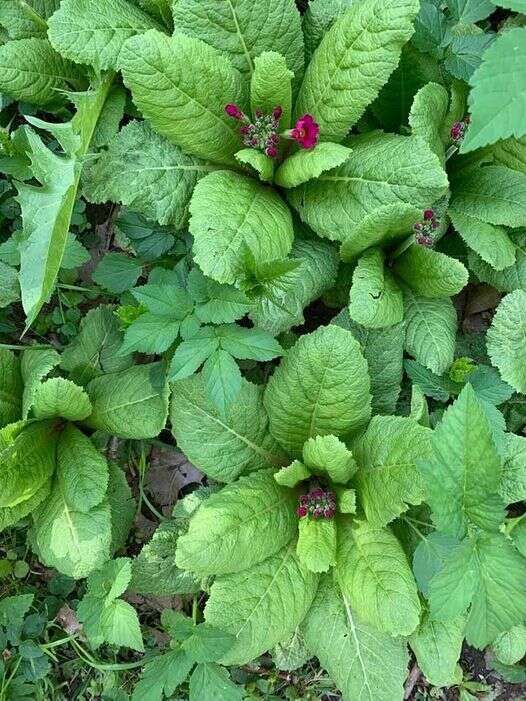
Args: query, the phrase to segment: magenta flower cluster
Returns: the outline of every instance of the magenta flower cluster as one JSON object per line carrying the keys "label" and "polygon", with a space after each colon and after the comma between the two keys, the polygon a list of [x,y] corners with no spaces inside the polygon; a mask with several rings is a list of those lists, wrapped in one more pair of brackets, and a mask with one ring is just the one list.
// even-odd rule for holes
{"label": "magenta flower cluster", "polygon": [[334,493],[330,491],[324,491],[320,486],[312,489],[306,494],[299,496],[299,505],[297,509],[297,514],[300,519],[309,516],[309,515],[316,519],[321,518],[329,519],[333,518],[336,512],[336,497]]}
{"label": "magenta flower cluster", "polygon": [[314,120],[312,116],[307,114],[297,120],[295,127],[280,134],[279,127],[283,111],[281,106],[276,106],[270,114],[265,114],[260,110],[256,110],[253,121],[235,104],[231,103],[225,106],[225,112],[235,120],[242,122],[239,130],[245,146],[259,150],[272,158],[276,158],[280,155],[278,148],[281,137],[294,140],[305,149],[310,149],[317,145],[320,127]]}
{"label": "magenta flower cluster", "polygon": [[423,246],[430,247],[434,244],[434,232],[439,228],[440,224],[435,212],[433,209],[426,209],[423,213],[423,222],[418,222],[414,225],[415,239],[418,244]]}
{"label": "magenta flower cluster", "polygon": [[451,129],[450,134],[452,140],[455,145],[458,146],[462,143],[468,126],[470,122],[470,116],[466,115],[462,121],[458,121],[454,123]]}

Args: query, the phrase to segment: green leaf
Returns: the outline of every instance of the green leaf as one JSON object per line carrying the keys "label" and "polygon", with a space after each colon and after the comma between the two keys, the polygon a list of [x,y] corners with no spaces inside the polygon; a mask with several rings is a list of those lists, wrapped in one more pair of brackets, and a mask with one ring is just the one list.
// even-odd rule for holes
{"label": "green leaf", "polygon": [[363,701],[391,701],[403,698],[403,689],[407,674],[408,655],[405,642],[400,638],[395,638],[361,622],[351,609],[348,599],[340,595],[330,577],[326,575],[322,580],[315,600],[302,626],[307,647],[319,660],[321,664],[341,691],[343,698],[349,701],[356,699]]}
{"label": "green leaf", "polygon": [[314,115],[320,126],[320,135],[323,141],[341,141],[362,115],[366,108],[375,98],[398,64],[402,47],[413,34],[413,22],[418,12],[419,3],[412,0],[370,0],[369,2],[354,4],[329,30],[316,50],[306,71],[295,108],[296,117],[308,113]]}
{"label": "green leaf", "polygon": [[350,332],[335,326],[328,326],[301,337],[293,348],[289,350],[269,381],[265,392],[264,401],[269,416],[271,433],[287,452],[293,455],[299,455],[306,440],[311,437],[328,434],[343,435],[363,427],[370,415],[370,386],[366,362],[357,343]]}
{"label": "green leaf", "polygon": [[9,425],[0,430],[0,452],[2,465],[0,499],[0,507],[14,507],[32,497],[49,481],[55,469],[56,437],[55,423],[48,421],[25,424],[21,422]]}
{"label": "green leaf", "polygon": [[84,317],[81,322],[79,332],[66,348],[62,352],[60,364],[62,369],[70,373],[70,377],[79,384],[84,384],[95,377],[105,373],[118,372],[129,367],[132,361],[131,356],[121,356],[116,353],[122,343],[122,336],[117,319],[113,313],[113,306],[100,306],[95,309],[91,309]]}
{"label": "green leaf", "polygon": [[83,192],[91,202],[118,202],[154,221],[172,225],[179,229],[183,228],[187,222],[190,197],[198,180],[214,168],[193,156],[185,154],[179,147],[157,134],[147,122],[135,120],[126,125],[111,141],[107,150],[100,155],[93,165],[88,166],[83,176]]}
{"label": "green leaf", "polygon": [[59,10],[50,18],[48,36],[53,46],[61,55],[78,63],[88,64],[97,69],[117,69],[120,65],[121,52],[127,39],[143,33],[150,29],[161,28],[159,24],[148,15],[126,0],[106,0],[102,5],[95,8],[90,0],[62,0]]}
{"label": "green leaf", "polygon": [[521,28],[515,28],[500,34],[496,40],[484,55],[482,64],[471,78],[472,90],[470,96],[470,104],[471,122],[461,147],[461,152],[466,153],[486,145],[511,136],[520,137],[526,133],[522,118],[526,104],[526,86],[523,68],[526,55],[526,45],[525,34]]}
{"label": "green leaf", "polygon": [[327,436],[318,436],[315,438],[309,438],[304,445],[303,450],[303,458],[306,466],[314,473],[319,473],[328,475],[331,481],[340,484],[347,484],[358,468],[358,467],[351,451],[347,449],[344,443],[334,436],[329,435]]}
{"label": "green leaf", "polygon": [[286,188],[293,188],[318,177],[324,172],[342,165],[351,154],[351,149],[336,143],[325,142],[317,145],[314,149],[308,150],[303,149],[286,158],[277,171],[275,177],[276,185]]}
{"label": "green leaf", "polygon": [[[444,64],[445,69],[454,77],[465,82],[469,82],[474,72],[481,64],[484,55],[495,39],[495,35],[489,32],[487,33],[477,31],[477,33],[472,33],[461,34],[453,37],[448,45],[447,54]],[[470,32],[470,24],[466,30],[466,32]]]}
{"label": "green leaf", "polygon": [[305,50],[307,63],[310,61],[314,52],[320,43],[323,37],[334,23],[345,11],[351,7],[353,0],[318,0],[313,3],[309,3],[303,17],[303,29],[305,45]]}
{"label": "green leaf", "polygon": [[153,594],[157,596],[171,596],[179,594],[195,593],[199,590],[200,584],[191,573],[179,569],[175,563],[175,551],[178,538],[184,529],[175,521],[166,521],[159,526],[148,543],[144,545],[140,553],[133,561],[132,579],[130,585],[130,589],[141,594]]}
{"label": "green leaf", "polygon": [[[235,166],[234,153],[239,150],[240,140],[237,123],[224,112],[225,104],[234,103],[244,110],[247,100],[241,76],[227,59],[216,50],[202,42],[179,32],[172,38],[154,30],[128,40],[121,51],[120,66],[126,86],[130,89],[135,103],[143,116],[149,120],[155,130],[182,148],[185,152],[215,162]],[[186,70],[190,64],[193,70]]]}
{"label": "green leaf", "polygon": [[14,41],[9,41],[0,47],[0,91],[18,100],[31,102],[36,105],[43,106],[56,101],[60,101],[60,92],[70,88],[79,89],[83,84],[83,76],[79,69],[55,51],[47,39],[43,38],[25,38]]}
{"label": "green leaf", "polygon": [[427,535],[422,535],[413,555],[413,570],[419,589],[427,598],[429,594],[429,584],[432,579],[442,568],[451,551],[458,545],[458,541],[453,537],[437,531],[434,531]]}
{"label": "green leaf", "polygon": [[306,615],[314,598],[318,584],[318,576],[302,568],[294,552],[294,546],[290,545],[275,555],[247,570],[233,574],[220,576],[214,580],[205,609],[205,618],[208,623],[235,636],[235,644],[221,660],[222,664],[243,664],[251,661],[279,642],[291,636]]}
{"label": "green leaf", "polygon": [[[421,138],[374,132],[349,139],[347,145],[352,148],[352,153],[344,164],[302,185],[288,193],[288,199],[304,220],[318,235],[345,242],[368,215],[377,214],[379,209],[391,205],[398,205],[393,210],[393,222],[400,221],[400,205],[410,205],[414,208],[426,208],[446,193],[447,178],[438,158]],[[380,219],[382,231],[380,240],[388,235],[391,239],[401,237],[400,229],[390,233],[391,221],[385,218]],[[364,236],[372,238],[371,223],[366,228]],[[374,245],[376,238],[368,245]]]}
{"label": "green leaf", "polygon": [[176,649],[167,652],[148,661],[137,684],[134,689],[131,701],[160,701],[164,698],[163,693],[168,697],[173,694],[178,686],[185,681],[194,665],[194,661],[188,657],[182,649]]}
{"label": "green leaf", "polygon": [[139,303],[144,305],[149,312],[156,315],[183,320],[187,315],[191,313],[193,306],[189,294],[178,285],[159,280],[133,289],[131,294]]}
{"label": "green leaf", "polygon": [[111,554],[121,549],[124,548],[136,516],[137,506],[127,481],[126,476],[122,469],[117,464],[109,462],[109,477],[107,495],[110,508],[111,522]]}
{"label": "green leaf", "polygon": [[415,294],[431,298],[442,298],[449,297],[458,293],[465,287],[468,281],[468,271],[461,262],[435,250],[414,244],[396,259],[393,266],[394,273],[402,278]]}
{"label": "green leaf", "polygon": [[283,201],[277,193],[253,180],[232,172],[220,171],[211,174],[200,180],[195,189],[190,205],[191,218],[189,229],[194,238],[193,252],[195,260],[205,274],[219,282],[234,283],[239,278],[244,267],[245,247],[247,247],[258,262],[266,262],[285,257],[290,251],[294,237],[291,214]]}
{"label": "green leaf", "polygon": [[474,371],[469,374],[467,380],[473,387],[479,399],[488,402],[493,405],[497,406],[505,402],[511,398],[513,394],[513,389],[505,382],[500,377],[498,371],[494,368],[484,365],[479,365]]}
{"label": "green leaf", "polygon": [[343,529],[339,523],[336,577],[343,595],[349,599],[350,606],[363,621],[386,633],[395,636],[401,635],[406,636],[412,634],[420,622],[420,605],[416,584],[404,551],[394,535],[387,529],[375,527],[364,521],[354,521],[353,526],[349,520]]}
{"label": "green leaf", "polygon": [[107,146],[117,138],[120,124],[123,119],[125,110],[127,95],[125,90],[121,85],[117,85],[112,88],[102,111],[93,136],[92,143],[94,147],[100,147]]}
{"label": "green leaf", "polygon": [[138,351],[149,354],[162,354],[172,345],[178,337],[181,323],[180,320],[162,316],[158,316],[149,312],[145,312],[132,322],[125,332],[124,339],[118,355],[128,355],[134,351]]}
{"label": "green leaf", "polygon": [[93,281],[110,292],[117,294],[124,292],[130,289],[134,286],[141,274],[142,270],[142,265],[139,261],[124,254],[115,252],[110,252],[105,255],[98,264],[92,275]]}
{"label": "green leaf", "polygon": [[190,570],[201,575],[235,573],[255,565],[274,554],[290,541],[296,531],[297,519],[295,511],[296,495],[292,490],[279,486],[273,478],[273,470],[265,470],[243,477],[210,497],[198,510],[191,520],[188,533],[180,537],[177,544],[176,563],[182,569]]}
{"label": "green leaf", "polygon": [[200,322],[216,324],[231,323],[245,316],[252,308],[253,304],[244,293],[232,286],[222,285],[211,279],[204,276],[199,268],[195,267],[189,272],[188,283],[188,290],[195,303],[195,312]]}
{"label": "green leaf", "polygon": [[487,263],[493,268],[500,271],[514,264],[516,256],[516,247],[503,227],[496,226],[487,223],[476,217],[464,214],[453,207],[447,210],[454,226],[466,244],[473,250]]}
{"label": "green leaf", "polygon": [[282,486],[293,488],[301,482],[310,478],[312,474],[308,468],[303,463],[298,460],[295,460],[287,466],[281,468],[279,471],[274,474],[274,479]]}
{"label": "green leaf", "polygon": [[[466,639],[469,644],[481,649],[493,642],[499,634],[508,630],[526,615],[526,595],[524,591],[523,583],[526,572],[526,561],[502,534],[483,533],[471,540],[465,541],[455,549],[445,563],[443,569],[431,580],[430,591],[431,615],[438,620],[448,620],[464,612],[471,603],[466,626]],[[464,576],[459,579],[459,572],[463,572]]]}
{"label": "green leaf", "polygon": [[405,350],[431,371],[441,376],[454,360],[455,341],[457,328],[457,313],[450,298],[436,299],[415,295],[409,288],[404,288],[405,326]]}
{"label": "green leaf", "polygon": [[472,252],[468,253],[468,261],[470,269],[474,272],[478,279],[489,284],[502,292],[512,292],[518,289],[522,289],[526,291],[526,236],[523,230],[519,230],[516,235],[511,237],[515,247],[515,254],[516,260],[514,264],[500,271],[496,271],[489,265],[482,260],[479,256]]}
{"label": "green leaf", "polygon": [[299,532],[296,550],[301,565],[311,572],[327,572],[329,568],[336,564],[337,532],[335,520],[329,519],[323,519],[315,520],[309,517],[304,517],[299,522]]}
{"label": "green leaf", "polygon": [[396,324],[402,321],[404,315],[402,291],[388,268],[384,267],[385,257],[381,249],[372,248],[362,254],[354,271],[350,297],[349,312],[351,319],[368,328],[379,328]]}
{"label": "green leaf", "polygon": [[37,419],[44,419],[56,417],[61,417],[71,421],[80,421],[87,418],[92,413],[92,407],[88,396],[83,389],[69,380],[57,377],[50,379],[43,383],[36,389],[32,406],[32,412]]}
{"label": "green leaf", "polygon": [[20,300],[20,286],[18,280],[18,273],[16,269],[4,264],[5,263],[0,262],[0,308],[4,308]]}
{"label": "green leaf", "polygon": [[433,453],[418,463],[424,481],[428,502],[433,512],[433,517],[438,529],[455,536],[462,537],[471,523],[488,530],[497,530],[504,519],[504,505],[498,493],[501,479],[501,461],[493,442],[490,424],[485,412],[472,387],[467,384],[453,405],[447,409],[441,422],[434,432],[431,441]]}
{"label": "green leaf", "polygon": [[93,406],[93,411],[86,423],[91,428],[124,438],[131,438],[135,439],[156,437],[164,428],[168,411],[168,389],[163,368],[157,363],[132,367],[119,373],[110,374],[95,378],[87,385],[87,391]]}
{"label": "green leaf", "polygon": [[492,646],[492,650],[499,662],[507,665],[511,665],[519,662],[526,654],[526,628],[523,624],[514,626],[509,630],[497,637]]}
{"label": "green leaf", "polygon": [[22,399],[23,387],[20,363],[15,354],[8,350],[0,348],[0,428],[8,424],[14,423],[21,418],[25,418],[23,410],[23,403]]}
{"label": "green leaf", "polygon": [[27,516],[35,510],[49,495],[51,487],[51,480],[49,480],[30,497],[12,507],[0,507],[0,532],[14,525],[19,521]]}
{"label": "green leaf", "polygon": [[211,626],[206,623],[203,623],[193,628],[192,634],[184,640],[182,646],[186,651],[188,655],[198,663],[210,663],[216,661],[228,652],[235,639],[230,634]]}
{"label": "green leaf", "polygon": [[103,501],[108,487],[108,469],[107,462],[103,455],[99,453],[88,437],[71,424],[67,424],[59,439],[57,449],[57,482],[71,508],[86,513]]}
{"label": "green leaf", "polygon": [[449,0],[448,5],[448,10],[455,22],[468,24],[478,22],[487,18],[494,10],[494,5],[491,0]]}
{"label": "green leaf", "polygon": [[207,394],[212,400],[222,416],[225,416],[228,408],[234,403],[241,388],[242,380],[241,372],[237,363],[229,353],[221,349],[217,349],[206,361],[203,367],[202,374],[205,390]]}
{"label": "green leaf", "polygon": [[228,408],[223,418],[205,391],[203,379],[198,376],[174,383],[170,415],[172,430],[178,445],[192,463],[210,477],[221,482],[232,482],[242,473],[255,471],[267,466],[280,464],[282,457],[281,451],[276,442],[269,434],[267,417],[262,400],[262,389],[243,379],[236,401]]}
{"label": "green leaf", "polygon": [[214,701],[219,698],[225,701],[241,701],[244,695],[244,691],[242,687],[235,685],[231,680],[227,670],[215,664],[206,663],[197,665],[190,678],[189,689],[189,701]]}
{"label": "green leaf", "polygon": [[521,437],[514,434],[506,434],[506,439],[507,443],[503,466],[502,482],[500,489],[500,493],[506,504],[511,504],[526,499],[526,438]]}
{"label": "green leaf", "polygon": [[282,110],[280,122],[280,128],[284,130],[290,128],[292,107],[292,87],[291,82],[295,74],[288,68],[286,58],[281,54],[275,51],[265,51],[255,58],[253,71],[251,79],[251,104],[252,114],[259,110],[265,114],[271,114],[274,108],[279,106]]}
{"label": "green leaf", "polygon": [[58,7],[60,0],[14,0],[1,0],[0,5],[0,24],[6,29],[8,34],[11,39],[20,39],[35,36],[46,37],[47,25],[46,20]]}
{"label": "green leaf", "polygon": [[53,485],[49,498],[34,512],[31,537],[41,561],[48,567],[54,567],[67,576],[78,579],[88,576],[92,571],[101,567],[110,556],[111,524],[110,509],[107,502],[103,502],[86,513],[71,509],[58,485]]}
{"label": "green leaf", "polygon": [[[200,333],[188,340],[183,341],[177,348],[172,358],[169,371],[169,378],[172,382],[183,379],[190,376],[197,371],[200,366],[211,356],[216,352],[219,346],[219,342],[212,329],[210,335],[204,333]],[[205,331],[205,329],[200,329],[200,331]]]}
{"label": "green leaf", "polygon": [[436,58],[441,58],[443,53],[443,45],[447,32],[447,23],[446,16],[433,0],[423,0],[415,22],[415,32],[411,40],[412,44],[421,51],[427,53]]}
{"label": "green leaf", "polygon": [[410,638],[409,644],[414,652],[419,666],[429,683],[438,687],[446,687],[456,684],[456,669],[461,652],[465,625],[465,619],[460,616],[447,621],[436,621],[426,612],[419,627]]}
{"label": "green leaf", "polygon": [[379,527],[384,526],[407,510],[409,504],[420,504],[424,498],[423,485],[416,466],[416,461],[427,455],[429,448],[430,431],[410,418],[402,417],[373,417],[365,433],[353,446],[353,453],[359,468],[355,478],[358,488],[360,500],[369,524]]}
{"label": "green leaf", "polygon": [[298,78],[302,74],[304,60],[300,16],[293,0],[275,0],[272,5],[260,4],[256,8],[250,0],[229,0],[226,6],[222,0],[209,0],[204,4],[198,0],[179,0],[174,6],[174,22],[178,30],[202,40],[225,54],[242,75],[251,75],[254,71],[255,58],[263,52],[272,50],[284,55],[288,67]]}
{"label": "green leaf", "polygon": [[463,169],[453,181],[453,197],[451,203],[451,207],[462,214],[480,219],[490,224],[513,227],[523,226],[526,215],[526,174],[498,165],[481,166]]}
{"label": "green leaf", "polygon": [[494,366],[498,368],[503,379],[519,392],[526,393],[526,292],[518,290],[506,296],[499,305],[493,318],[492,324],[487,334],[487,341],[488,353]]}
{"label": "green leaf", "polygon": [[432,150],[439,158],[442,164],[445,162],[445,150],[441,135],[444,122],[448,113],[449,103],[449,96],[447,90],[441,85],[430,82],[417,92],[413,101],[409,118],[409,123],[413,135],[424,139]]}
{"label": "green leaf", "polygon": [[261,181],[265,182],[269,182],[273,179],[274,171],[274,160],[265,154],[253,148],[245,148],[235,153],[235,159],[241,164],[248,167],[247,169],[250,173],[255,172]]}
{"label": "green leaf", "polygon": [[255,328],[248,328],[233,324],[221,326],[216,329],[216,333],[220,340],[221,347],[233,356],[239,359],[251,359],[261,361],[269,361],[283,354],[283,350],[280,344],[267,332],[261,329]]}

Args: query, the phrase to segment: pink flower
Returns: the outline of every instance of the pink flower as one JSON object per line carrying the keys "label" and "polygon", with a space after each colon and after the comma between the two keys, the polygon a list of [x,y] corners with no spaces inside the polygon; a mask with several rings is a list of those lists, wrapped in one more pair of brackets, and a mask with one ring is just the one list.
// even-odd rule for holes
{"label": "pink flower", "polygon": [[237,120],[242,120],[246,117],[244,113],[240,110],[238,106],[232,103],[230,103],[225,106],[225,110],[226,114],[233,118]]}
{"label": "pink flower", "polygon": [[428,209],[424,211],[424,220],[430,220],[434,219],[434,212],[432,209]]}
{"label": "pink flower", "polygon": [[320,128],[313,118],[310,114],[305,114],[297,120],[295,127],[289,132],[291,138],[298,142],[304,149],[311,149],[315,147],[318,142]]}
{"label": "pink flower", "polygon": [[302,518],[306,516],[307,516],[308,510],[306,506],[299,506],[297,509],[297,513],[298,517]]}
{"label": "pink flower", "polygon": [[270,147],[267,147],[265,152],[268,157],[272,158],[276,158],[278,154],[278,150],[273,146],[268,146]]}
{"label": "pink flower", "polygon": [[274,109],[272,114],[275,120],[279,121],[280,120],[283,113],[282,107],[280,106],[276,106]]}

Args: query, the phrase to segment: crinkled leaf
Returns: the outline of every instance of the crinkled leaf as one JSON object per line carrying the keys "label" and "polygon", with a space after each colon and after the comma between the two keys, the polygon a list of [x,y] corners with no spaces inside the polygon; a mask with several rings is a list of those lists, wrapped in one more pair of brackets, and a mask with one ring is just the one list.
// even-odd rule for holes
{"label": "crinkled leaf", "polygon": [[327,572],[329,568],[336,564],[337,532],[336,522],[332,519],[320,519],[316,520],[309,517],[300,519],[298,539],[296,549],[300,563],[308,570],[314,572]]}
{"label": "crinkled leaf", "polygon": [[33,405],[36,393],[41,385],[41,380],[49,374],[61,361],[61,357],[56,350],[52,348],[46,349],[33,349],[29,348],[22,353],[21,366],[21,370],[24,386],[22,406],[22,418],[26,419]]}
{"label": "crinkled leaf", "polygon": [[318,0],[315,2],[309,3],[303,17],[303,29],[305,45],[306,60],[309,62],[314,52],[320,43],[323,37],[333,24],[345,11],[351,7],[353,0]]}
{"label": "crinkled leaf", "polygon": [[460,616],[447,621],[436,621],[426,612],[419,627],[410,638],[409,643],[415,654],[419,666],[426,678],[433,686],[442,687],[450,686],[456,683],[456,669],[461,652],[462,644],[464,635],[465,621],[464,617]]}
{"label": "crinkled leaf", "polygon": [[276,172],[275,179],[276,185],[286,188],[293,188],[319,176],[324,172],[342,165],[351,154],[351,149],[336,143],[325,142],[317,145],[313,150],[300,150],[285,159]]}
{"label": "crinkled leaf", "polygon": [[509,630],[497,637],[492,646],[492,651],[500,662],[507,665],[511,665],[520,661],[526,654],[526,628],[523,624],[514,626]]}
{"label": "crinkled leaf", "polygon": [[447,90],[441,85],[431,82],[419,90],[415,96],[409,117],[409,123],[413,135],[421,137],[427,142],[433,152],[438,156],[443,164],[445,160],[444,145],[441,136],[443,125],[448,112],[449,102],[449,96]]}
{"label": "crinkled leaf", "polygon": [[265,51],[255,58],[253,71],[251,79],[251,106],[253,115],[258,109],[265,114],[271,114],[274,109],[279,106],[282,110],[280,125],[280,129],[288,129],[290,125],[292,108],[292,86],[291,82],[295,74],[288,68],[285,56],[275,51]]}
{"label": "crinkled leaf", "polygon": [[0,428],[4,426],[15,422],[21,418],[25,418],[23,410],[23,385],[20,364],[19,360],[14,353],[6,349],[0,348]]}
{"label": "crinkled leaf", "polygon": [[32,406],[32,412],[36,418],[41,419],[61,417],[71,421],[80,421],[87,418],[92,413],[92,407],[88,396],[82,388],[69,380],[57,377],[47,380],[36,389]]}
{"label": "crinkled leaf", "polygon": [[304,445],[303,450],[303,458],[306,465],[312,472],[316,473],[327,474],[332,482],[346,484],[351,478],[358,468],[355,460],[351,451],[346,447],[344,443],[334,436],[330,435],[326,436],[318,436],[314,438],[309,438]]}
{"label": "crinkled leaf", "polygon": [[519,392],[526,392],[526,291],[518,290],[506,296],[498,307],[487,335],[488,352],[492,362],[499,370],[503,379]]}
{"label": "crinkled leaf", "polygon": [[250,173],[255,172],[261,181],[265,182],[269,182],[272,180],[274,173],[274,160],[264,153],[253,148],[245,148],[235,153],[235,157],[238,162],[244,166],[249,166],[247,168]]}
{"label": "crinkled leaf", "polygon": [[506,434],[507,447],[504,457],[502,480],[500,489],[500,493],[506,504],[514,503],[526,499],[526,438],[512,434]]}
{"label": "crinkled leaf", "polygon": [[372,248],[362,254],[354,271],[350,297],[349,312],[351,319],[367,328],[379,328],[396,324],[402,321],[404,315],[402,291],[388,268],[384,265],[385,257],[381,249]]}
{"label": "crinkled leaf", "polygon": [[488,264],[483,261],[478,255],[473,252],[468,253],[468,261],[470,269],[474,272],[478,279],[488,284],[502,292],[512,292],[518,289],[522,289],[526,291],[526,237],[523,229],[511,238],[515,246],[515,263],[501,271],[497,271]]}
{"label": "crinkled leaf", "polygon": [[394,273],[403,279],[406,284],[418,295],[425,296],[429,298],[445,298],[459,293],[466,285],[468,281],[468,271],[461,262],[442,253],[425,247],[414,244],[396,259],[393,266]]}
{"label": "crinkled leaf", "polygon": [[34,36],[41,37],[46,37],[47,25],[46,21],[49,17],[59,6],[60,0],[24,0],[26,1],[1,0],[0,5],[0,23],[7,31],[11,39],[17,39],[26,38]]}
{"label": "crinkled leaf", "polygon": [[485,222],[474,216],[468,215],[452,207],[447,211],[455,228],[461,236],[466,244],[494,269],[500,271],[514,264],[516,256],[516,247],[503,227],[493,225]]}

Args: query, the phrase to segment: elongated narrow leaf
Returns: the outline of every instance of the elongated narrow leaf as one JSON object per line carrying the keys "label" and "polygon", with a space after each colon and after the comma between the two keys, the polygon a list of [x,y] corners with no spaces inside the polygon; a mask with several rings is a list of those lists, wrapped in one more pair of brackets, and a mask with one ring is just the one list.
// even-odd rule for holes
{"label": "elongated narrow leaf", "polygon": [[13,352],[0,348],[0,429],[4,426],[15,422],[22,417],[22,399],[23,387],[20,366],[20,362]]}

